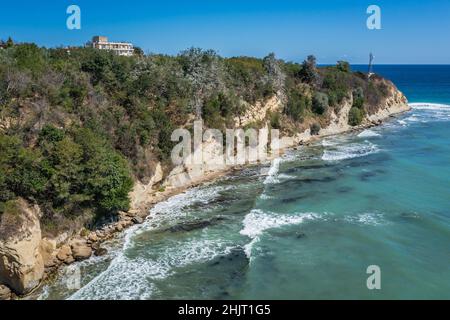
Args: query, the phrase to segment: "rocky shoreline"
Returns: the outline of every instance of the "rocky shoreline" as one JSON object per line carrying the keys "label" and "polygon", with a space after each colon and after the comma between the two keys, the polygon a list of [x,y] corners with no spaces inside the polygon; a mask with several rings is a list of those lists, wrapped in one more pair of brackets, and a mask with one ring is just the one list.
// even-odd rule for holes
{"label": "rocky shoreline", "polygon": [[[160,168],[156,170],[154,175],[147,185],[138,182],[131,196],[132,204],[132,209],[127,212],[118,212],[117,221],[104,226],[99,229],[88,232],[82,230],[74,236],[63,235],[57,239],[42,238],[39,224],[40,210],[38,206],[31,206],[21,198],[19,211],[28,218],[23,221],[18,222],[21,231],[18,236],[0,238],[0,256],[8,260],[9,269],[4,271],[0,265],[0,283],[6,283],[0,286],[0,300],[6,300],[24,297],[34,291],[55,273],[60,267],[97,256],[105,255],[108,251],[101,245],[133,225],[141,224],[147,219],[153,219],[149,214],[150,210],[154,205],[188,189],[216,179],[234,170],[239,170],[242,166],[202,169],[192,176],[193,169],[181,166],[176,168],[163,180],[163,175]],[[394,87],[390,97],[377,113],[367,116],[362,125],[355,127],[348,126],[348,111],[353,101],[347,101],[338,113],[332,115],[329,126],[321,130],[318,135],[312,135],[309,129],[302,133],[292,137],[283,137],[280,141],[280,149],[284,150],[302,145],[307,145],[322,138],[349,132],[361,130],[382,124],[386,119],[410,110],[405,97]],[[270,100],[270,109],[276,109],[282,102]],[[153,186],[163,181],[164,190],[154,190]]]}

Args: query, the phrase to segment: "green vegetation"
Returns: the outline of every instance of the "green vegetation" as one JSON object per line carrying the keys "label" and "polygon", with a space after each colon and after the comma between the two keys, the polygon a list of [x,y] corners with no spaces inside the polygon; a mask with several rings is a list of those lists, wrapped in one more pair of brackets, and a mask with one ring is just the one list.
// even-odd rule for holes
{"label": "green vegetation", "polygon": [[11,38],[0,43],[0,207],[19,197],[40,204],[49,227],[57,229],[59,218],[74,219],[92,211],[101,218],[129,207],[128,194],[132,187],[134,179],[146,179],[153,173],[150,164],[160,161],[165,169],[170,170],[170,153],[174,145],[170,138],[173,130],[179,127],[191,128],[194,119],[202,117],[206,126],[221,129],[234,127],[236,117],[244,114],[248,105],[254,105],[278,94],[285,103],[283,112],[271,112],[266,115],[271,127],[287,132],[302,130],[310,123],[313,134],[319,133],[321,121],[326,119],[329,108],[338,108],[342,102],[353,93],[354,103],[350,116],[352,124],[360,123],[365,113],[387,95],[387,87],[381,80],[368,83],[362,74],[351,72],[348,62],[340,62],[334,67],[317,68],[315,56],[310,56],[301,64],[278,60],[273,53],[262,59],[247,57],[222,58],[213,51],[191,48],[175,56],[153,54],[147,55],[138,47],[134,57],[121,57],[109,52],[89,48],[53,49],[41,48],[33,44],[15,44]]}
{"label": "green vegetation", "polygon": [[329,105],[329,99],[327,95],[325,93],[321,92],[316,92],[314,95],[312,105],[312,110],[317,114],[321,115],[327,112]]}
{"label": "green vegetation", "polygon": [[315,85],[318,79],[319,75],[317,69],[315,56],[311,55],[309,55],[306,60],[302,63],[302,67],[299,73],[300,78],[305,82],[310,84]]}
{"label": "green vegetation", "polygon": [[350,109],[349,116],[349,123],[351,126],[355,126],[360,125],[363,119],[363,112],[359,109],[355,107],[353,107]]}
{"label": "green vegetation", "polygon": [[353,91],[353,103],[351,109],[349,113],[349,124],[352,126],[360,125],[361,124],[363,119],[366,112],[364,108],[365,101],[363,89],[360,86]]}
{"label": "green vegetation", "polygon": [[11,200],[18,196],[29,198],[50,204],[56,211],[61,210],[74,213],[86,206],[95,208],[100,212],[110,212],[128,209],[128,193],[131,189],[133,183],[127,161],[121,155],[111,148],[105,140],[95,134],[89,129],[72,129],[69,133],[51,126],[45,126],[40,132],[37,145],[33,148],[25,148],[18,136],[12,136],[0,135],[0,152],[3,156],[0,163],[1,177],[0,185],[1,201]]}
{"label": "green vegetation", "polygon": [[313,124],[312,124],[310,128],[311,134],[311,135],[315,136],[313,135],[318,135],[321,129],[321,127],[319,123],[315,123]]}
{"label": "green vegetation", "polygon": [[285,109],[285,113],[289,116],[295,121],[302,121],[304,116],[307,114],[307,110],[311,108],[311,99],[297,91],[291,90],[287,104]]}
{"label": "green vegetation", "polygon": [[347,73],[351,72],[351,68],[349,63],[345,61],[338,61],[337,66],[336,66],[338,70],[343,72]]}

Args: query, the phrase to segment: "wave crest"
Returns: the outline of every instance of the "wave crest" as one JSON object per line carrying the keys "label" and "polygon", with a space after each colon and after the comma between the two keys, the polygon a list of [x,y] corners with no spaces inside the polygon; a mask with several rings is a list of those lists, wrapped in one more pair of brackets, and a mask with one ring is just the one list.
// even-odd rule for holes
{"label": "wave crest", "polygon": [[274,229],[289,225],[299,224],[307,220],[311,220],[319,217],[319,215],[312,213],[307,213],[296,215],[283,215],[272,213],[267,213],[258,209],[254,209],[245,217],[243,223],[244,227],[239,233],[252,239],[252,241],[246,245],[244,249],[247,256],[250,260],[253,247],[260,240],[260,236],[267,230]]}
{"label": "wave crest", "polygon": [[340,145],[328,150],[325,150],[321,160],[328,161],[337,161],[355,158],[362,157],[375,153],[379,152],[380,150],[377,145],[372,143],[366,140],[365,143],[355,143],[347,145]]}
{"label": "wave crest", "polygon": [[428,103],[424,102],[426,103],[410,103],[409,106],[414,109],[423,110],[437,110],[450,111],[450,105],[445,104],[433,103]]}

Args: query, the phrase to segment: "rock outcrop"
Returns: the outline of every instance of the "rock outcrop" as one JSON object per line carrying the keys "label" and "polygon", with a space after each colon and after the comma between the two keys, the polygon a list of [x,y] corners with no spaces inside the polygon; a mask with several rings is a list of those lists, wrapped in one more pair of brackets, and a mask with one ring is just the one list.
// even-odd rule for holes
{"label": "rock outcrop", "polygon": [[26,294],[36,287],[39,283],[44,273],[44,262],[40,250],[41,236],[41,232],[39,220],[41,213],[39,207],[31,205],[23,199],[19,199],[8,207],[7,211],[3,213],[0,226],[0,284],[6,285],[18,294]]}
{"label": "rock outcrop", "polygon": [[87,243],[85,240],[80,239],[80,240],[73,241],[71,245],[71,249],[73,258],[77,261],[80,261],[85,260],[91,257],[92,253],[92,249]]}
{"label": "rock outcrop", "polygon": [[4,285],[0,285],[0,301],[3,300],[10,300],[12,296],[12,292],[11,291],[8,287]]}
{"label": "rock outcrop", "polygon": [[58,263],[56,256],[56,240],[51,240],[45,238],[41,240],[40,249],[41,254],[43,259],[45,269],[46,268],[51,268],[55,267]]}
{"label": "rock outcrop", "polygon": [[154,172],[148,183],[145,184],[139,181],[136,182],[132,191],[129,196],[131,201],[130,205],[132,209],[138,209],[141,205],[149,196],[155,192],[154,187],[155,185],[163,180],[163,172],[162,168],[161,163],[157,163],[155,167]]}
{"label": "rock outcrop", "polygon": [[62,262],[68,264],[73,262],[74,260],[72,255],[72,251],[70,246],[68,245],[63,245],[59,250],[57,254],[57,258]]}
{"label": "rock outcrop", "polygon": [[387,80],[388,95],[383,104],[379,107],[377,111],[371,114],[367,115],[366,120],[373,123],[378,123],[383,120],[397,114],[410,110],[411,108],[408,104],[407,99],[402,92],[397,89],[394,84]]}
{"label": "rock outcrop", "polygon": [[261,121],[265,119],[268,112],[277,112],[282,111],[283,107],[283,103],[280,98],[280,94],[277,94],[264,103],[262,102],[256,102],[255,105],[251,105],[245,102],[245,113],[242,115],[234,119],[235,125],[238,127],[243,127],[254,122]]}

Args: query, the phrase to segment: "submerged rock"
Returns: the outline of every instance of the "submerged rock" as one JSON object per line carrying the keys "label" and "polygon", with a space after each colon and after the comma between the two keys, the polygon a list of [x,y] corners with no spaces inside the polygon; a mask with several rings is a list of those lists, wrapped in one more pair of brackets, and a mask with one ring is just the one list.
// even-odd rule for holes
{"label": "submerged rock", "polygon": [[224,220],[226,219],[222,217],[217,217],[209,220],[194,221],[192,222],[186,222],[182,224],[176,225],[163,230],[163,231],[174,232],[181,232],[192,231],[198,229],[202,229],[215,224]]}
{"label": "submerged rock", "polygon": [[145,221],[144,220],[142,217],[136,216],[134,218],[133,216],[132,222],[135,224],[141,224]]}
{"label": "submerged rock", "polygon": [[98,248],[94,251],[94,255],[97,256],[103,256],[107,254],[108,252],[108,250],[104,248],[100,247]]}
{"label": "submerged rock", "polygon": [[38,285],[44,274],[44,262],[40,250],[41,236],[41,232],[39,220],[41,213],[38,206],[33,206],[23,199],[19,199],[13,202],[10,202],[8,207],[1,217],[0,228],[0,283],[4,283],[16,293],[20,295],[28,293]]}

